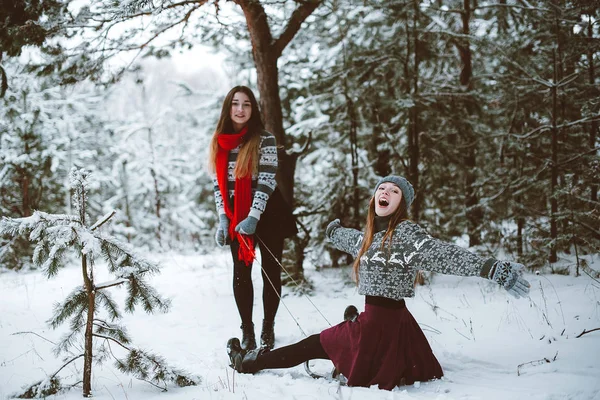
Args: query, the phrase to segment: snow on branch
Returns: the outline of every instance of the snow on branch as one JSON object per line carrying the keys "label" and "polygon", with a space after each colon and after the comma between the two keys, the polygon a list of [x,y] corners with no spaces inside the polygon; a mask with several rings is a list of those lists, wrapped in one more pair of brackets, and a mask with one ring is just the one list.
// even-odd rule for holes
{"label": "snow on branch", "polygon": [[122,372],[129,373],[141,380],[154,384],[155,386],[162,385],[163,390],[167,391],[167,383],[172,382],[181,387],[187,386],[196,385],[199,378],[186,376],[185,372],[168,366],[163,358],[140,349],[131,349],[125,360],[116,360],[116,365]]}
{"label": "snow on branch", "polygon": [[95,224],[90,227],[90,230],[93,231],[100,227],[101,226],[105,223],[109,221],[116,213],[116,212],[114,209],[99,219]]}
{"label": "snow on branch", "polygon": [[28,217],[18,218],[11,218],[4,215],[0,221],[0,234],[4,234],[12,236],[19,235],[30,234],[30,240],[35,241],[39,238],[39,232],[49,226],[71,226],[74,224],[80,224],[79,218],[73,215],[61,214],[50,214],[38,211],[34,211],[32,215]]}
{"label": "snow on branch", "polygon": [[[116,211],[107,213],[91,226],[86,225],[86,213],[89,171],[72,169],[70,177],[74,200],[79,216],[49,214],[36,211],[31,217],[15,219],[4,217],[0,220],[0,233],[12,236],[29,234],[29,240],[37,243],[34,253],[34,262],[41,266],[49,277],[57,273],[62,264],[63,254],[69,249],[74,250],[80,258],[83,284],[74,288],[63,301],[54,305],[53,314],[48,323],[54,329],[69,320],[70,329],[54,349],[56,356],[78,345],[77,340],[84,336],[83,397],[91,397],[92,363],[101,363],[108,355],[104,342],[95,355],[93,341],[94,337],[112,341],[139,355],[130,359],[146,360],[142,366],[153,366],[150,371],[134,367],[136,376],[156,386],[163,384],[166,391],[166,382],[173,381],[179,386],[196,385],[199,379],[189,378],[180,371],[168,368],[159,357],[136,350],[132,350],[125,346],[130,340],[124,327],[96,319],[96,314],[102,308],[111,321],[119,320],[122,316],[118,306],[111,296],[107,288],[127,284],[127,293],[125,301],[126,310],[132,312],[139,303],[147,313],[157,310],[165,312],[170,308],[170,301],[161,297],[156,290],[142,279],[145,274],[159,273],[159,266],[136,253],[133,247],[101,232],[98,228],[112,218]],[[53,375],[30,386],[20,397],[45,397],[66,389],[55,375],[65,366],[81,357],[71,355],[71,359]],[[115,279],[97,284],[94,281],[94,267],[96,259],[102,255],[107,261],[109,272],[115,275]]]}

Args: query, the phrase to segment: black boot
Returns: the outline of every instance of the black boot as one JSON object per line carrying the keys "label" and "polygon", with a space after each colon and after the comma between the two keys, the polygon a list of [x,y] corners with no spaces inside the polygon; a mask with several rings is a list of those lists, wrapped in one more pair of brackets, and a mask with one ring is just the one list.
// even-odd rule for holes
{"label": "black boot", "polygon": [[227,343],[227,352],[230,359],[230,366],[237,371],[241,371],[242,367],[243,356],[247,353],[241,347],[240,342],[238,338],[230,338]]}
{"label": "black boot", "polygon": [[344,320],[346,321],[350,321],[354,322],[357,318],[359,314],[357,309],[355,306],[351,305],[347,307],[346,308],[344,314]]}
{"label": "black boot", "polygon": [[242,334],[243,334],[241,347],[247,351],[256,349],[256,342],[254,328],[254,323],[248,324],[243,324],[239,327],[242,329]]}
{"label": "black boot", "polygon": [[271,350],[274,346],[275,337],[274,334],[274,321],[263,320],[261,335],[261,347]]}
{"label": "black boot", "polygon": [[254,373],[260,370],[257,360],[259,356],[269,350],[263,349],[256,349],[248,351],[242,349],[238,338],[231,338],[227,343],[227,351],[231,362],[230,366],[237,371],[241,373]]}

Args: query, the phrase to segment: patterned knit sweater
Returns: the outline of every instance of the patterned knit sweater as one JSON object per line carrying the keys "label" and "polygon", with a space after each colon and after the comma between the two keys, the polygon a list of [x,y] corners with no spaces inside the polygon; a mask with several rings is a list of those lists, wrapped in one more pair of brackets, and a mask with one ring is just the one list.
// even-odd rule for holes
{"label": "patterned knit sweater", "polygon": [[[261,135],[259,154],[258,173],[252,175],[252,191],[253,199],[249,215],[259,219],[262,214],[265,210],[267,202],[270,196],[275,189],[276,185],[275,177],[277,170],[278,162],[276,140],[272,134],[264,130]],[[228,168],[228,180],[227,184],[228,192],[228,200],[234,195],[235,181],[234,170],[236,162],[241,146],[241,145],[229,151]],[[216,206],[218,214],[225,214],[224,201],[222,194],[219,188],[216,176],[213,179]]]}
{"label": "patterned knit sweater", "polygon": [[[487,277],[490,269],[496,260],[492,258],[485,260],[463,248],[431,237],[425,230],[418,225],[409,221],[404,221],[397,226],[393,234],[391,247],[387,241],[382,251],[382,242],[385,231],[378,232],[374,235],[372,244],[363,255],[360,261],[358,290],[360,295],[377,296],[398,300],[404,297],[414,297],[414,281],[418,270],[422,270],[461,276],[476,276]],[[340,227],[332,232],[330,238],[333,245],[338,249],[357,257],[363,238],[363,233],[355,229]]]}

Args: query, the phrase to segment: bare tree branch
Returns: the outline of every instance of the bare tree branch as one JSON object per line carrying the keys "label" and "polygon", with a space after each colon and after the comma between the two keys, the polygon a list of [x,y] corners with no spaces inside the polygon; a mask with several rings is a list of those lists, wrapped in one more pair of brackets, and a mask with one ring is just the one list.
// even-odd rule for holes
{"label": "bare tree branch", "polygon": [[273,44],[273,52],[277,58],[281,55],[283,51],[299,30],[301,25],[312,12],[318,7],[322,0],[308,0],[302,3],[299,7],[294,10],[283,32],[277,40]]}
{"label": "bare tree branch", "polygon": [[597,328],[593,329],[589,330],[589,331],[584,329],[578,336],[575,337],[578,338],[584,335],[584,334],[591,333],[591,332],[600,330],[600,328]]}
{"label": "bare tree branch", "polygon": [[41,338],[45,340],[54,345],[56,345],[57,344],[44,337],[34,332],[30,331],[24,331],[20,332],[16,332],[11,335],[32,334]]}
{"label": "bare tree branch", "polygon": [[121,285],[122,284],[127,282],[129,280],[126,278],[121,278],[120,280],[113,282],[109,284],[95,286],[95,290],[101,290],[112,287]]}
{"label": "bare tree branch", "polygon": [[586,152],[582,153],[567,160],[561,162],[556,165],[559,166],[563,166],[576,160],[584,156],[594,153],[599,150],[600,150],[600,147],[596,147]]}
{"label": "bare tree branch", "polygon": [[307,151],[311,143],[312,139],[312,131],[309,131],[306,142],[304,144],[300,149],[296,150],[289,150],[287,151],[288,155],[298,158],[299,157]]}
{"label": "bare tree branch", "polygon": [[[131,351],[131,349],[123,344],[117,340],[111,337],[103,335],[97,333],[93,333],[93,336],[107,340],[112,341],[119,345],[125,349],[129,351]],[[114,358],[114,355],[113,356]]]}
{"label": "bare tree branch", "polygon": [[84,354],[83,353],[73,357],[64,364],[56,371],[51,375],[50,374],[50,378],[52,378],[56,376],[61,370],[74,361],[84,356]]}

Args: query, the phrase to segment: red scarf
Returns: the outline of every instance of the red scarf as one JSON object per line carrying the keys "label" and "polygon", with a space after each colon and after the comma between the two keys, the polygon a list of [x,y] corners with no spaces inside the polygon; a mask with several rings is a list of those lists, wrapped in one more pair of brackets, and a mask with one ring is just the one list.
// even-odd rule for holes
{"label": "red scarf", "polygon": [[238,258],[249,266],[253,261],[255,256],[254,245],[254,239],[252,235],[248,236],[235,231],[235,227],[248,216],[250,210],[252,199],[252,168],[249,168],[249,172],[247,176],[240,178],[236,178],[234,190],[234,211],[231,210],[229,199],[228,182],[228,167],[229,151],[239,146],[244,136],[247,132],[247,127],[244,127],[238,134],[228,134],[222,133],[217,137],[219,146],[217,154],[216,165],[217,181],[223,200],[226,214],[230,221],[229,230],[229,235],[232,240],[237,237],[239,244]]}

